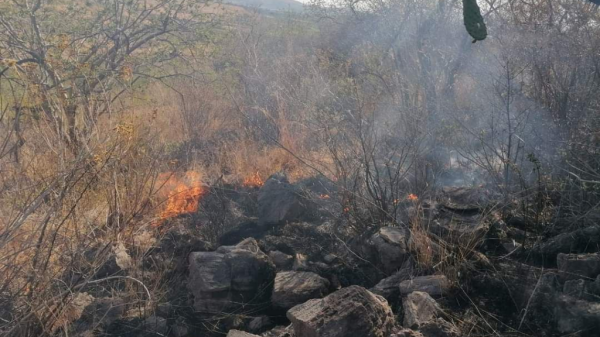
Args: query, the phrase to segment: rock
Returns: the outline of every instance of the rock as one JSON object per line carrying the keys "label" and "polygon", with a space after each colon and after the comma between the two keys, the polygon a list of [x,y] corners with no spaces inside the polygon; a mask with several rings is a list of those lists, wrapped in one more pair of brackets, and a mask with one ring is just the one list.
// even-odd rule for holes
{"label": "rock", "polygon": [[250,332],[255,333],[259,333],[268,329],[268,328],[273,326],[273,323],[269,317],[265,315],[260,316],[252,318],[248,324],[246,329]]}
{"label": "rock", "polygon": [[414,291],[420,291],[425,292],[434,297],[438,297],[447,294],[450,289],[450,283],[447,278],[443,275],[431,275],[429,276],[422,276],[416,277],[410,280],[406,280],[401,282],[399,288],[402,295],[408,294]]}
{"label": "rock", "polygon": [[389,337],[423,337],[423,336],[420,332],[409,329],[403,329],[401,330],[396,332]]}
{"label": "rock", "polygon": [[164,318],[156,316],[151,316],[146,319],[145,319],[143,324],[144,328],[147,332],[150,332],[157,335],[166,335],[169,329],[167,324],[167,320]]}
{"label": "rock", "polygon": [[462,247],[474,247],[482,242],[490,228],[490,221],[481,213],[476,209],[451,209],[444,206],[436,205],[434,210],[431,211],[431,215],[426,222],[428,225],[428,231],[432,234],[451,244],[458,245]]}
{"label": "rock", "polygon": [[259,337],[259,336],[249,333],[237,330],[230,330],[227,335],[226,337]]}
{"label": "rock", "polygon": [[600,226],[590,226],[570,232],[558,235],[543,243],[541,243],[533,247],[531,253],[543,260],[549,263],[554,263],[558,254],[561,253],[567,254],[572,253],[588,253],[597,252],[600,242]]}
{"label": "rock", "polygon": [[281,272],[277,273],[271,299],[273,306],[284,309],[288,309],[294,306],[305,302],[311,299],[324,297],[328,292],[329,281],[311,272],[300,272],[290,271],[288,272]]}
{"label": "rock", "polygon": [[517,254],[521,252],[522,250],[522,244],[521,244],[513,239],[503,239],[505,240],[501,240],[501,244],[508,254]]}
{"label": "rock", "polygon": [[302,198],[300,189],[289,183],[285,175],[279,173],[270,177],[261,188],[258,193],[258,225],[262,228],[267,228],[284,224],[287,222],[297,221],[305,218],[309,213],[308,201],[304,198]]}
{"label": "rock", "polygon": [[189,275],[188,286],[194,297],[194,307],[198,312],[221,313],[241,308],[242,306],[248,309],[259,307],[268,301],[268,297],[271,293],[275,274],[275,267],[268,257],[259,249],[255,240],[250,238],[243,241],[235,246],[222,246],[215,252],[194,252],[189,255]]}
{"label": "rock", "polygon": [[461,337],[462,335],[460,331],[457,327],[445,320],[441,318],[437,318],[424,323],[420,326],[419,331],[426,337]]}
{"label": "rock", "polygon": [[184,319],[180,317],[180,318],[177,319],[171,327],[171,331],[174,336],[177,337],[183,337],[187,335],[188,335],[190,329],[188,327]]}
{"label": "rock", "polygon": [[403,281],[411,279],[413,271],[412,266],[412,261],[408,260],[399,271],[388,277],[383,279],[376,285],[370,289],[370,291],[385,298],[389,301],[395,300],[399,297],[400,293],[399,285]]}
{"label": "rock", "polygon": [[404,312],[403,326],[412,329],[417,329],[425,322],[433,319],[439,316],[442,312],[441,308],[435,300],[428,294],[424,292],[416,291],[409,294],[403,300],[403,314]]}
{"label": "rock", "polygon": [[294,257],[290,255],[283,253],[279,251],[271,251],[270,253],[269,251],[269,256],[274,263],[277,268],[277,270],[288,270],[292,268],[294,261]]}
{"label": "rock", "polygon": [[294,326],[291,325],[287,326],[278,326],[262,334],[261,333],[261,337],[294,337],[293,334],[293,327]]}
{"label": "rock", "polygon": [[323,259],[326,263],[331,264],[335,262],[335,261],[339,259],[337,255],[331,253],[324,256]]}
{"label": "rock", "polygon": [[378,296],[359,286],[351,286],[337,291],[322,299],[314,299],[294,307],[286,313],[293,325],[295,337],[345,337],[350,336],[373,337],[386,337],[390,335],[394,326],[394,317],[391,309],[384,298]]}
{"label": "rock", "polygon": [[586,336],[593,336],[600,328],[600,303],[594,303],[573,298],[565,295],[561,295],[553,306],[554,310],[554,316],[556,320],[558,331],[562,334],[567,334],[579,332],[584,332]]}
{"label": "rock", "polygon": [[577,280],[567,280],[564,284],[563,289],[563,293],[566,295],[576,298],[582,298],[584,294],[584,291],[586,287],[586,283],[583,279],[579,279]]}
{"label": "rock", "polygon": [[126,305],[121,298],[96,298],[92,303],[85,307],[81,316],[78,320],[74,322],[73,326],[74,332],[81,332],[88,331],[92,329],[103,328],[107,327],[122,317],[125,310]]}
{"label": "rock", "polygon": [[382,267],[383,271],[387,274],[392,274],[398,270],[410,256],[408,245],[410,235],[410,231],[405,227],[381,227],[379,231],[372,236],[370,241],[377,253],[377,261]]}
{"label": "rock", "polygon": [[600,254],[567,254],[559,253],[557,257],[557,264],[561,277],[566,280],[572,279],[585,278],[595,279],[600,273]]}

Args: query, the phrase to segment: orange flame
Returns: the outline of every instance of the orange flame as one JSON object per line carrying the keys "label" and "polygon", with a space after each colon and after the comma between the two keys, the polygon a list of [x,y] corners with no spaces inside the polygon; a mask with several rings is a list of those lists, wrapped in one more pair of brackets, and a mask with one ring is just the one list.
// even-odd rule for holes
{"label": "orange flame", "polygon": [[264,185],[264,182],[260,175],[258,171],[255,172],[255,173],[247,177],[243,180],[243,186],[248,187],[260,187]]}
{"label": "orange flame", "polygon": [[418,200],[418,196],[414,194],[413,195],[412,193],[408,195],[407,198],[407,199],[412,201],[416,201]]}
{"label": "orange flame", "polygon": [[320,194],[319,198],[322,199],[330,199],[330,196],[327,194]]}
{"label": "orange flame", "polygon": [[164,181],[163,189],[168,195],[165,205],[159,216],[163,219],[170,218],[182,214],[198,212],[200,198],[204,195],[205,191],[201,184],[200,173],[193,171],[187,171],[182,177],[171,172],[163,173],[159,176],[159,181]]}

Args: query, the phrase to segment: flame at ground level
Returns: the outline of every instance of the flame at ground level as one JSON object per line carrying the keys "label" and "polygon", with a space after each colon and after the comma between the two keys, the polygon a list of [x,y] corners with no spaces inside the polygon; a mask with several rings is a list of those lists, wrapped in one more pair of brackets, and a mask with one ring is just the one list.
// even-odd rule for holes
{"label": "flame at ground level", "polygon": [[160,174],[158,179],[162,186],[161,191],[167,195],[163,208],[159,215],[161,219],[171,218],[181,214],[193,213],[198,211],[199,203],[200,199],[206,192],[201,183],[201,176],[198,172],[192,171],[188,171],[183,174],[177,174],[172,172],[168,172]]}

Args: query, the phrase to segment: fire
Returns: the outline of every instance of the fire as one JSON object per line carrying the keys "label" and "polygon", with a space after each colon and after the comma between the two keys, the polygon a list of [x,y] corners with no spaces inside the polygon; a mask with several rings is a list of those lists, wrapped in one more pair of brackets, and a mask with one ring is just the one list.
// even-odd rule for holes
{"label": "fire", "polygon": [[165,181],[162,188],[164,192],[168,193],[164,208],[160,214],[161,219],[170,218],[182,214],[198,212],[200,198],[204,195],[205,191],[201,184],[200,173],[193,171],[187,171],[183,176],[175,174],[171,172],[164,173],[159,176],[159,181]]}
{"label": "fire", "polygon": [[327,194],[320,194],[319,198],[322,199],[330,199],[330,196]]}
{"label": "fire", "polygon": [[264,185],[264,182],[260,175],[258,171],[255,172],[255,173],[249,176],[244,179],[242,184],[246,187],[260,187]]}
{"label": "fire", "polygon": [[414,194],[413,195],[412,193],[408,195],[407,198],[407,199],[412,201],[416,201],[418,200],[418,196]]}

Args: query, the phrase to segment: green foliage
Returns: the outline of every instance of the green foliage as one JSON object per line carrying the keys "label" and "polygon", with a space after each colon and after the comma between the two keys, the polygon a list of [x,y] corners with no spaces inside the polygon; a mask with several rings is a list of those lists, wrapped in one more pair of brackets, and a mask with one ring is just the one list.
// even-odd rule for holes
{"label": "green foliage", "polygon": [[482,16],[481,12],[476,0],[463,0],[463,12],[464,24],[469,34],[474,40],[473,42],[484,40],[487,36],[487,28]]}

